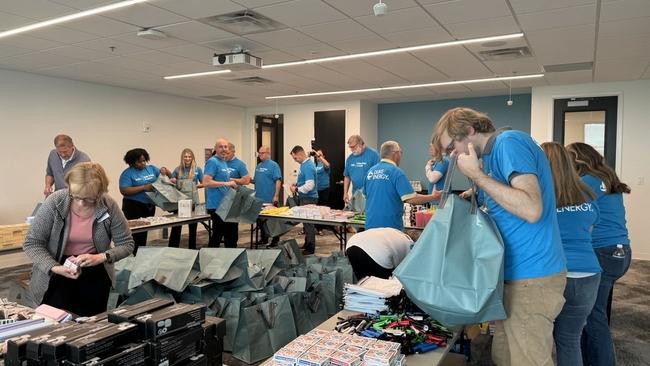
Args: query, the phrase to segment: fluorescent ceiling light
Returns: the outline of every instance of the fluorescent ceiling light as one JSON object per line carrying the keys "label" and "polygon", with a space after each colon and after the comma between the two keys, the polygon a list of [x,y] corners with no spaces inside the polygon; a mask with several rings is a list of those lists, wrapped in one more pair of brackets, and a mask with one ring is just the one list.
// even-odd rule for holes
{"label": "fluorescent ceiling light", "polygon": [[517,38],[523,37],[524,33],[517,33],[513,34],[469,39],[430,44],[408,47],[390,49],[361,53],[313,59],[275,64],[267,65],[262,65],[264,69],[276,68],[300,65],[344,60],[382,55],[417,51],[445,47],[478,43],[482,43]]}
{"label": "fluorescent ceiling light", "polygon": [[0,38],[11,36],[13,35],[30,31],[57,24],[81,18],[129,6],[146,1],[148,0],[128,0],[84,11],[49,20],[2,32],[0,32]]}
{"label": "fluorescent ceiling light", "polygon": [[174,79],[187,78],[203,76],[227,73],[231,72],[231,70],[227,69],[226,70],[222,70],[205,72],[186,74],[167,76],[164,77],[164,79],[169,80]]}
{"label": "fluorescent ceiling light", "polygon": [[266,97],[265,99],[281,99],[305,97],[331,95],[356,93],[373,92],[389,90],[394,90],[415,88],[430,87],[477,83],[488,82],[511,80],[515,80],[544,77],[544,74],[532,74],[530,75],[511,76],[503,77],[499,77],[480,79],[463,80],[455,81],[408,85],[398,86],[382,87],[365,89],[347,90],[315,93],[299,94]]}

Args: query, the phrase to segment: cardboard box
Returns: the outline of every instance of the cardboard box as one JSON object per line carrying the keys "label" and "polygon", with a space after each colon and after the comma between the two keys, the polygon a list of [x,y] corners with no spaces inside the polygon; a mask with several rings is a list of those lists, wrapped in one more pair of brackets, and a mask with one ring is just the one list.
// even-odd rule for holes
{"label": "cardboard box", "polygon": [[41,346],[41,360],[55,361],[64,359],[67,355],[66,344],[71,341],[100,331],[112,326],[112,324],[107,322],[97,322],[99,323],[80,324],[76,324],[76,326],[71,327],[69,331],[56,337],[46,340]]}
{"label": "cardboard box", "polygon": [[131,344],[121,347],[116,350],[117,353],[102,358],[98,357],[94,357],[83,363],[75,363],[67,360],[63,362],[63,366],[142,366],[148,363],[148,345],[145,343],[140,343],[138,344]]}
{"label": "cardboard box", "polygon": [[184,328],[191,325],[197,325],[202,324],[205,320],[205,314],[206,308],[204,304],[176,304],[148,314],[141,315],[134,319],[134,322],[137,323],[141,331],[141,336],[145,339],[154,341],[161,337],[176,330]]}
{"label": "cardboard box", "polygon": [[197,354],[201,353],[201,344],[204,333],[202,327],[197,325],[189,328],[179,333],[177,332],[169,336],[163,337],[156,341],[150,341],[149,344],[152,365],[157,366],[173,366]]}
{"label": "cardboard box", "polygon": [[41,350],[41,346],[52,338],[61,338],[66,339],[70,337],[71,334],[76,334],[81,329],[85,329],[83,325],[71,322],[68,322],[57,326],[48,333],[32,338],[27,341],[25,358],[31,360],[38,361],[42,358]]}
{"label": "cardboard box", "polygon": [[139,333],[137,326],[132,323],[109,324],[110,326],[88,334],[82,337],[77,338],[66,343],[67,355],[67,359],[76,363],[83,363],[94,357],[103,357],[109,354],[119,347],[131,343],[137,342]]}
{"label": "cardboard box", "polygon": [[6,352],[4,360],[4,366],[21,366],[26,357],[26,349],[28,341],[32,339],[52,332],[59,325],[54,325],[46,328],[39,329],[35,331],[16,337],[11,338],[7,341]]}
{"label": "cardboard box", "polygon": [[108,321],[112,323],[116,323],[128,322],[143,314],[149,313],[174,304],[173,301],[164,299],[154,298],[137,304],[122,306],[108,313]]}

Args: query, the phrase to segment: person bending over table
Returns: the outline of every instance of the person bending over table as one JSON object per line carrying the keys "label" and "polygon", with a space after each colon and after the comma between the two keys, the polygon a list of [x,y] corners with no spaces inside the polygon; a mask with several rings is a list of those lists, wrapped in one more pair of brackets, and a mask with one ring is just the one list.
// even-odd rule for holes
{"label": "person bending over table", "polygon": [[[323,150],[319,148],[315,150],[315,159],[317,179],[318,199],[318,205],[325,206],[329,206],[330,182],[330,164],[325,157]],[[322,225],[315,225],[318,235],[323,235],[322,230],[328,226]]]}
{"label": "person bending over table", "polygon": [[397,229],[385,227],[369,229],[354,235],[348,241],[346,249],[346,254],[352,266],[355,276],[358,281],[367,276],[373,276],[386,279],[392,276],[393,271],[406,256],[410,251],[413,245],[413,240],[405,233]]}
{"label": "person bending over table", "polygon": [[[291,151],[291,155],[295,162],[300,164],[298,175],[296,183],[291,185],[291,192],[298,195],[299,205],[317,204],[318,200],[318,196],[316,182],[316,168],[312,160],[308,157],[302,146],[296,145]],[[315,250],[315,229],[314,224],[309,224],[305,223],[303,226],[305,234],[305,241],[303,247],[303,254],[314,254]]]}
{"label": "person bending over table", "polygon": [[[113,263],[130,255],[134,248],[134,242],[126,219],[116,202],[108,194],[108,179],[103,168],[97,162],[83,162],[73,167],[64,178],[68,187],[50,194],[37,213],[26,236],[23,246],[25,253],[33,262],[32,274],[26,304],[35,307],[41,304],[47,304],[81,316],[90,316],[106,311],[110,289],[115,280]],[[75,269],[64,266],[67,258],[79,267]]]}

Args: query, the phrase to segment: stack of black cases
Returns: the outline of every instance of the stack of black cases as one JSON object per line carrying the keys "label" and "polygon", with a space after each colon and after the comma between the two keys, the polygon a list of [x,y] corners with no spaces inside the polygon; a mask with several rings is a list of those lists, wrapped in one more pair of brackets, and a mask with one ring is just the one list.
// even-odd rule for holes
{"label": "stack of black cases", "polygon": [[51,326],[8,340],[5,366],[191,366],[222,366],[223,339],[225,335],[225,320],[218,318],[206,316],[204,304],[175,304],[170,300],[154,299],[137,304],[120,307],[110,312],[99,314],[93,317],[78,318],[79,322],[70,322]]}

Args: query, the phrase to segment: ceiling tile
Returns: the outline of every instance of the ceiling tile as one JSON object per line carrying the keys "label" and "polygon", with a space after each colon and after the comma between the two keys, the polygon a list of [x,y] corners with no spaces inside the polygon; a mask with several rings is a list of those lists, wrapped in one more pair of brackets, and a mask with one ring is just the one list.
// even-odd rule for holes
{"label": "ceiling tile", "polygon": [[642,17],[638,18],[628,19],[623,20],[604,22],[599,23],[599,37],[604,37],[621,36],[625,35],[629,36],[650,34],[650,17]]}
{"label": "ceiling tile", "polygon": [[595,1],[593,0],[546,0],[542,1],[536,0],[509,0],[514,10],[518,14],[529,13],[572,7],[583,5],[593,5]]}
{"label": "ceiling tile", "polygon": [[191,44],[184,45],[176,46],[160,49],[160,51],[182,57],[192,60],[205,63],[211,65],[214,52],[213,50],[207,47]]}
{"label": "ceiling tile", "polygon": [[650,16],[650,1],[644,0],[620,0],[616,1],[604,2],[601,7],[600,20],[603,22],[626,19],[641,17],[646,17]]}
{"label": "ceiling tile", "polygon": [[[356,17],[366,15],[373,15],[373,6],[379,1],[375,0],[323,0],[327,3],[351,17]],[[384,1],[387,4],[389,13],[395,10],[419,6],[414,0],[389,0],[388,2]]]}
{"label": "ceiling tile", "polygon": [[595,67],[595,81],[598,82],[620,81],[627,80],[636,80],[640,79],[646,70],[649,62],[650,62],[650,57],[645,59],[626,59],[606,61],[597,61]]}
{"label": "ceiling tile", "polygon": [[573,25],[592,24],[596,23],[596,5],[594,4],[559,9],[555,9],[546,11],[523,14],[517,17],[524,31],[527,32],[537,30],[573,26]]}
{"label": "ceiling tile", "polygon": [[611,37],[600,37],[598,41],[596,58],[598,61],[631,59],[650,58],[650,35],[640,36],[636,36]]}
{"label": "ceiling tile", "polygon": [[319,65],[300,65],[287,70],[292,73],[309,79],[318,81],[320,83],[315,83],[313,89],[314,92],[323,91],[328,91],[342,89],[356,89],[365,84],[363,81],[353,76],[349,76]]}
{"label": "ceiling tile", "polygon": [[24,17],[19,16],[2,12],[3,9],[0,6],[0,31],[4,31],[16,28],[37,22],[35,20]]}
{"label": "ceiling tile", "polygon": [[235,35],[220,29],[201,23],[194,21],[190,21],[156,28],[169,36],[191,42],[196,43],[204,43],[206,42],[234,37]]}
{"label": "ceiling tile", "polygon": [[394,44],[378,36],[372,36],[368,37],[364,37],[351,39],[342,41],[330,42],[331,45],[346,52],[351,53],[367,52],[372,51],[381,50],[395,47]]}
{"label": "ceiling tile", "polygon": [[0,44],[0,58],[12,56],[15,56],[32,52],[34,51],[28,49],[10,45],[2,44]]}
{"label": "ceiling tile", "polygon": [[246,8],[227,0],[184,0],[180,1],[176,0],[157,0],[151,4],[180,15],[195,19],[224,14],[246,9]]}
{"label": "ceiling tile", "polygon": [[396,55],[386,55],[375,57],[369,57],[363,61],[369,63],[398,76],[404,79],[410,83],[416,84],[448,80],[446,76],[440,73],[429,65],[408,54],[398,54]]}
{"label": "ceiling tile", "polygon": [[438,21],[445,25],[449,24],[467,22],[474,20],[503,17],[512,15],[510,10],[507,5],[505,0],[459,0],[426,5],[425,7]]}
{"label": "ceiling tile", "polygon": [[104,13],[104,16],[144,28],[148,28],[176,23],[186,21],[189,19],[187,18],[145,3],[141,3],[135,5]]}
{"label": "ceiling tile", "polygon": [[166,66],[154,64],[143,60],[131,58],[127,56],[119,56],[103,59],[99,59],[94,62],[98,65],[111,65],[111,68],[120,69],[126,69],[131,71],[129,72],[141,72],[159,76],[164,76],[178,74],[174,70]]}
{"label": "ceiling tile", "polygon": [[265,51],[256,52],[254,55],[263,59],[263,64],[269,64],[282,63],[296,60],[296,56],[281,51],[275,50],[267,50]]}
{"label": "ceiling tile", "polygon": [[494,74],[503,76],[517,74],[531,74],[543,72],[542,66],[538,64],[535,58],[531,57],[530,57],[520,59],[499,61],[484,61],[484,63]]}
{"label": "ceiling tile", "polygon": [[426,28],[434,28],[439,25],[425,12],[420,7],[396,10],[388,12],[386,15],[379,17],[373,15],[363,16],[354,18],[360,23],[379,34],[391,33]]}
{"label": "ceiling tile", "polygon": [[[124,55],[134,53],[147,51],[149,49],[142,47],[126,42],[117,39],[107,38],[102,38],[93,40],[79,43],[74,45],[81,47],[93,50],[102,51],[109,51],[113,54],[118,55]],[[115,49],[111,49],[112,46]]]}
{"label": "ceiling tile", "polygon": [[[466,87],[473,91],[482,91],[489,90],[498,91],[502,94],[507,95],[509,91],[508,84],[507,82],[496,81],[492,82],[487,82],[475,83],[465,84]],[[504,106],[507,99],[507,96],[504,100]]]}
{"label": "ceiling tile", "polygon": [[409,82],[398,76],[383,70],[360,60],[354,60],[350,60],[329,62],[323,65],[323,66],[341,73],[361,80],[367,83],[367,87],[371,87],[397,85],[401,85],[408,84]]}
{"label": "ceiling tile", "polygon": [[141,53],[133,53],[127,57],[149,62],[153,64],[162,65],[167,65],[184,62],[189,60],[182,57],[159,51],[149,51]]}
{"label": "ceiling tile", "polygon": [[557,64],[592,61],[594,53],[595,26],[591,24],[571,27],[551,29],[527,32],[526,36],[532,48],[534,54],[542,65]]}
{"label": "ceiling tile", "polygon": [[63,43],[54,41],[37,38],[20,34],[22,35],[16,35],[9,37],[3,38],[1,42],[3,44],[15,46],[32,50],[45,50],[51,48],[58,47],[64,45]]}
{"label": "ceiling tile", "polygon": [[29,32],[29,36],[69,44],[71,44],[99,38],[99,36],[75,30],[60,26],[52,26],[40,29]]}
{"label": "ceiling tile", "polygon": [[111,57],[110,50],[101,51],[95,50],[74,46],[64,46],[51,49],[46,52],[53,54],[70,57],[81,60],[88,61],[109,57]]}
{"label": "ceiling tile", "polygon": [[71,64],[80,62],[81,60],[61,55],[50,54],[46,52],[40,52],[38,53],[6,58],[0,60],[0,67],[7,66],[14,66],[24,70],[33,69]]}
{"label": "ceiling tile", "polygon": [[405,47],[450,41],[454,39],[441,27],[437,25],[431,28],[426,28],[392,33],[382,34],[382,36],[391,42],[396,46]]}
{"label": "ceiling tile", "polygon": [[75,9],[84,10],[95,8],[119,2],[124,0],[50,0],[51,2],[67,6]]}
{"label": "ceiling tile", "polygon": [[231,1],[249,9],[253,9],[270,5],[287,2],[292,1],[290,0],[231,0]]}
{"label": "ceiling tile", "polygon": [[569,84],[588,83],[592,82],[592,70],[581,70],[579,71],[575,71],[552,73],[545,73],[545,78],[550,85],[560,85]]}
{"label": "ceiling tile", "polygon": [[453,80],[469,79],[473,78],[488,77],[493,75],[491,71],[478,61],[474,55],[462,47],[446,47],[432,50],[417,51],[416,56],[450,77]]}
{"label": "ceiling tile", "polygon": [[187,42],[178,38],[170,37],[164,39],[158,40],[153,40],[144,38],[137,36],[137,33],[129,33],[110,38],[116,40],[126,42],[137,46],[146,48],[151,49],[158,49],[170,47],[180,45],[187,44]]}
{"label": "ceiling tile", "polygon": [[234,37],[227,39],[203,43],[200,45],[214,49],[218,53],[225,53],[230,52],[237,46],[249,51],[250,53],[255,55],[259,51],[265,51],[270,48],[267,46],[243,37]]}
{"label": "ceiling tile", "polygon": [[85,32],[91,34],[107,37],[118,35],[130,32],[136,33],[140,28],[132,25],[104,17],[100,16],[92,16],[75,20],[75,21],[65,23],[65,27],[79,31]]}
{"label": "ceiling tile", "polygon": [[330,42],[344,40],[348,39],[374,35],[375,34],[355,21],[350,19],[346,20],[331,22],[299,28],[300,31],[309,35],[314,38],[324,42]]}
{"label": "ceiling tile", "polygon": [[258,12],[272,19],[291,27],[297,27],[310,25],[329,22],[344,19],[346,16],[319,0],[297,0],[289,2],[283,3],[254,9]]}
{"label": "ceiling tile", "polygon": [[0,7],[0,11],[32,19],[45,20],[71,14],[78,12],[76,9],[46,0],[31,0],[27,1],[23,0],[2,0]]}
{"label": "ceiling tile", "polygon": [[294,48],[282,48],[281,50],[287,53],[295,56],[293,60],[301,60],[337,56],[343,55],[346,53],[331,46],[321,43],[311,45]]}
{"label": "ceiling tile", "polygon": [[272,48],[281,48],[290,47],[294,48],[318,43],[319,42],[309,36],[292,29],[285,29],[268,32],[247,35],[244,37]]}
{"label": "ceiling tile", "polygon": [[514,33],[517,33],[521,31],[515,20],[512,16],[508,15],[509,16],[494,18],[484,19],[467,22],[449,24],[445,26],[456,39],[463,39],[474,38],[498,35]]}

